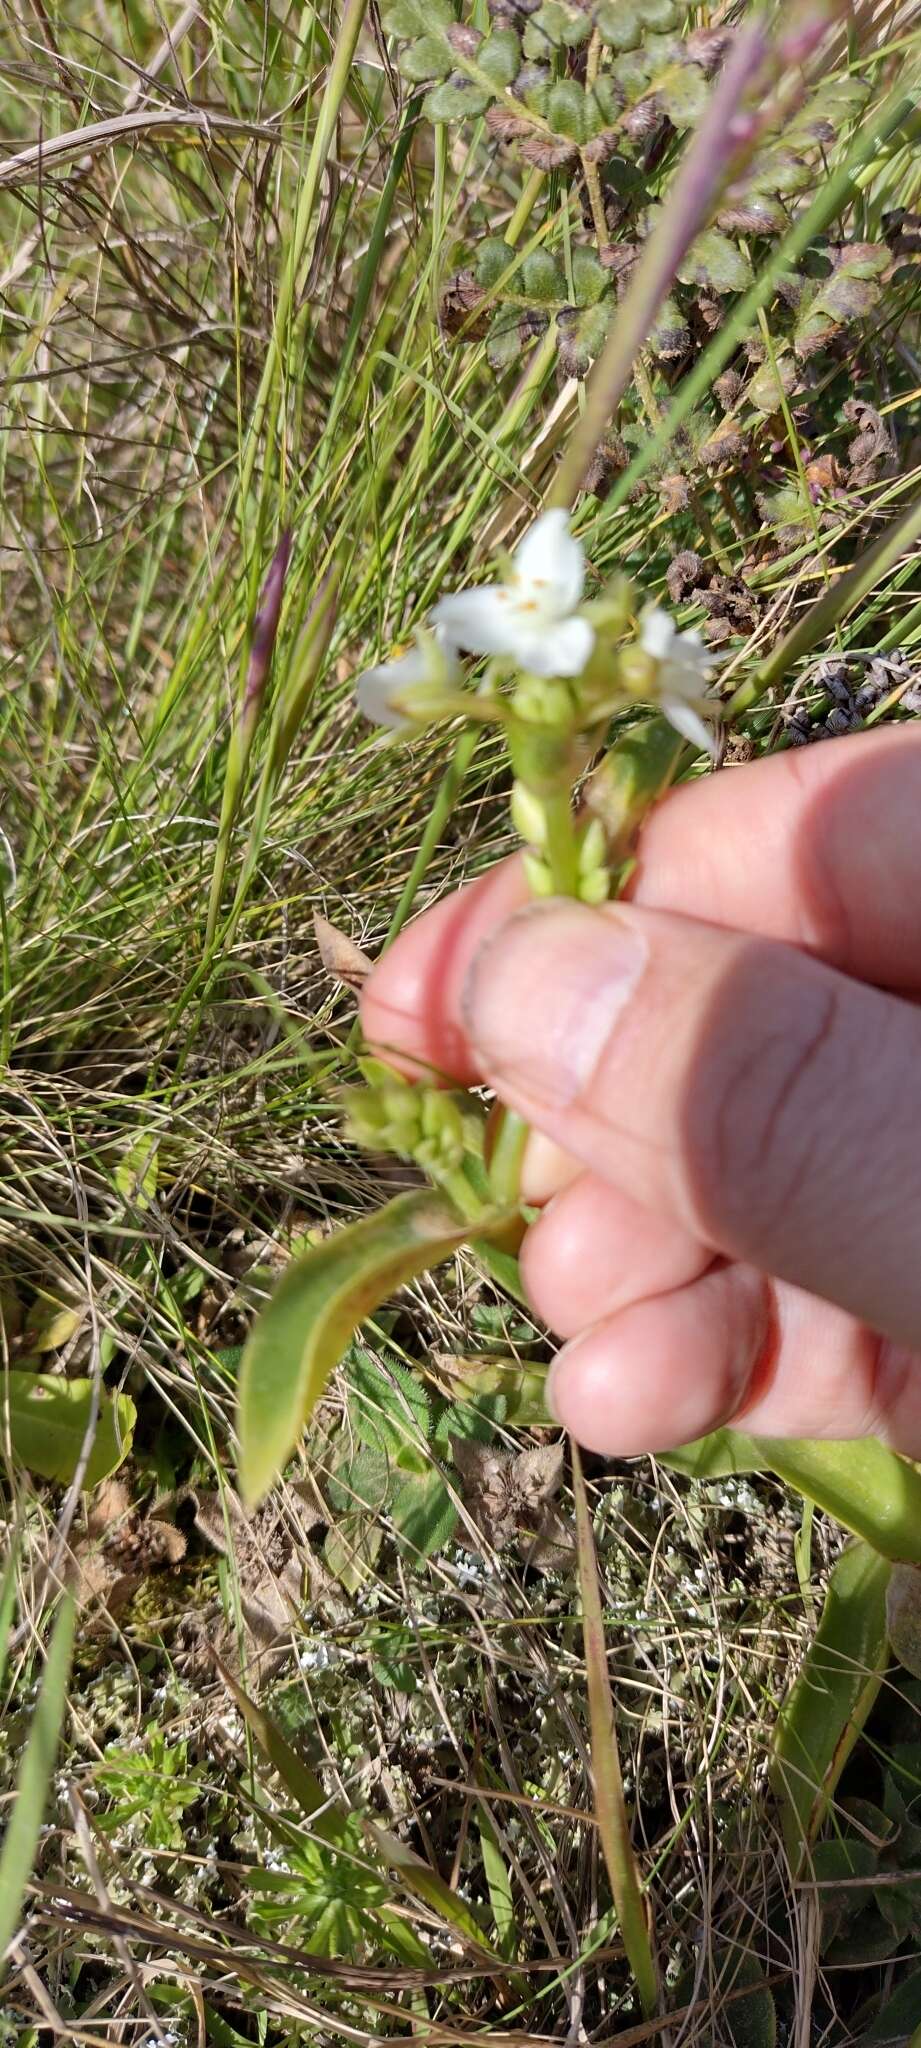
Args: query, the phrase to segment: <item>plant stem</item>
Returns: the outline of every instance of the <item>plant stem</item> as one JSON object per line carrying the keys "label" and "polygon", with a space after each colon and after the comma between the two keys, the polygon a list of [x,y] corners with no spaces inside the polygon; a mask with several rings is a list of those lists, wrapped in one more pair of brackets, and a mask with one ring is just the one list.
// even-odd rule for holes
{"label": "plant stem", "polygon": [[572,812],[569,788],[543,799],[547,834],[544,853],[552,874],[555,894],[572,897],[578,894],[578,845]]}

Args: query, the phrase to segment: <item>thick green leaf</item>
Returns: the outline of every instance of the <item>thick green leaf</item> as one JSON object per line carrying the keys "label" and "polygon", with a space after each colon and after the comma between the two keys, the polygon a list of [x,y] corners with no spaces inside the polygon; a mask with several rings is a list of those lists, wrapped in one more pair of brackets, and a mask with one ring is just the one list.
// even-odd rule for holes
{"label": "thick green leaf", "polygon": [[478,1815],[478,1824],[483,1868],[488,1890],[497,1945],[501,1954],[509,1959],[514,1956],[517,1939],[517,1925],[511,1876],[490,1816],[485,1808],[481,1808]]}
{"label": "thick green leaf", "polygon": [[304,1426],[355,1330],[396,1288],[445,1259],[471,1236],[471,1227],[444,1197],[425,1189],[398,1197],[384,1209],[338,1233],[291,1264],[255,1326],[245,1348],[240,1371],[238,1415],[240,1487],[245,1501],[252,1506],[266,1493],[296,1445]]}
{"label": "thick green leaf", "polygon": [[38,1842],[66,1704],[74,1631],[75,1608],[71,1595],[64,1596],[50,1641],[41,1687],[25,1749],[19,1767],[14,1798],[6,1809],[6,1828],[0,1850],[0,1958],[15,1933]]}
{"label": "thick green leaf", "polygon": [[[728,1960],[721,1978],[721,1989],[730,1994],[721,2014],[721,2027],[731,2048],[776,2048],[777,2024],[773,1995],[768,1985],[762,1964],[756,1956],[749,1954]],[[746,1989],[745,1996],[740,1995],[743,1985]]]}
{"label": "thick green leaf", "polygon": [[889,1560],[921,1563],[921,1469],[872,1438],[844,1442],[758,1439],[766,1466]]}
{"label": "thick green leaf", "polygon": [[[15,1455],[29,1470],[51,1481],[68,1482],[73,1478],[84,1442],[91,1411],[93,1383],[85,1378],[69,1380],[59,1376],[11,1370],[6,1374],[0,1396],[7,1406],[11,1441]],[[126,1394],[115,1398],[103,1392],[98,1420],[83,1484],[91,1488],[116,1469],[131,1448],[136,1412],[134,1403]]]}
{"label": "thick green leaf", "polygon": [[888,1630],[892,1649],[901,1664],[916,1677],[921,1677],[921,1572],[917,1566],[899,1563],[894,1566],[888,1588],[887,1601]]}
{"label": "thick green leaf", "polygon": [[717,230],[706,230],[695,241],[677,269],[677,275],[681,282],[709,287],[719,294],[744,291],[751,284],[753,275],[749,260],[740,248]]}
{"label": "thick green leaf", "polygon": [[755,1438],[727,1429],[662,1455],[661,1462],[687,1476],[705,1480],[730,1474],[769,1470],[893,1562],[921,1563],[921,1469],[874,1439],[834,1441]]}
{"label": "thick green leaf", "polygon": [[407,1443],[427,1436],[430,1423],[430,1402],[419,1377],[390,1355],[381,1363],[357,1342],[351,1346],[348,1355],[348,1391],[349,1423],[362,1443],[371,1449],[396,1455]]}
{"label": "thick green leaf", "polygon": [[921,2027],[921,1970],[916,1970],[905,1980],[877,2014],[860,2037],[862,2043],[899,2043],[912,2041]]}
{"label": "thick green leaf", "polygon": [[888,1561],[859,1541],[847,1547],[832,1572],[819,1629],[780,1713],[772,1752],[771,1781],[781,1806],[784,1836],[792,1867],[799,1869],[828,1809],[843,1768],[879,1690],[889,1653],[886,1620],[886,1591],[891,1568]]}
{"label": "thick green leaf", "polygon": [[568,376],[583,377],[602,350],[616,312],[614,301],[608,296],[595,305],[589,305],[581,309],[565,308],[560,314],[558,322],[559,356],[561,367]]}
{"label": "thick green leaf", "polygon": [[693,1443],[660,1455],[660,1462],[688,1477],[704,1481],[730,1475],[764,1471],[767,1467],[763,1446],[753,1438],[732,1429],[721,1429]]}
{"label": "thick green leaf", "polygon": [[542,304],[560,304],[566,298],[566,285],[563,273],[553,256],[546,249],[535,249],[523,262],[520,273],[520,287],[525,296]]}
{"label": "thick green leaf", "polygon": [[432,89],[426,96],[422,109],[432,122],[471,118],[483,112],[489,103],[489,93],[467,82],[460,86],[449,79]]}
{"label": "thick green leaf", "polygon": [[412,82],[439,80],[447,76],[454,62],[450,47],[443,36],[426,35],[413,42],[400,54],[399,67],[402,74]]}
{"label": "thick green leaf", "polygon": [[390,1510],[394,1529],[413,1557],[432,1557],[449,1542],[456,1526],[457,1512],[438,1465],[431,1464],[425,1473],[408,1479],[396,1490]]}
{"label": "thick green leaf", "polygon": [[516,77],[521,61],[521,47],[518,35],[513,28],[498,28],[482,42],[477,54],[477,65],[494,87],[501,89],[510,86]]}

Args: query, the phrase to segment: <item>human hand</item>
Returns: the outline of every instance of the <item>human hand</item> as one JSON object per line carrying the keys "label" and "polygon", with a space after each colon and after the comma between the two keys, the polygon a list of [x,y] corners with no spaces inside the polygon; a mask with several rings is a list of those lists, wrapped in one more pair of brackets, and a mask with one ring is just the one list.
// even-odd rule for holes
{"label": "human hand", "polygon": [[902,727],[737,768],[675,792],[647,820],[629,900],[596,909],[560,900],[530,904],[519,862],[509,861],[427,913],[403,933],[367,981],[361,1011],[367,1040],[403,1070],[486,1084],[532,1125],[522,1185],[526,1200],[545,1205],[522,1246],[522,1276],[538,1314],[566,1341],[551,1369],[547,1390],[554,1412],[583,1444],[607,1454],[671,1448],[734,1420],[756,1435],[843,1438],[871,1433],[921,1457],[921,730]]}

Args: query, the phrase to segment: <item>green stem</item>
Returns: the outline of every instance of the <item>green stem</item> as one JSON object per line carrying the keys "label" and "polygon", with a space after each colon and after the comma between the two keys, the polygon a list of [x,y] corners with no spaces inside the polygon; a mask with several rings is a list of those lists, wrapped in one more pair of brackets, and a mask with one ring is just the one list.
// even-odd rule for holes
{"label": "green stem", "polygon": [[509,246],[515,247],[529,219],[546,178],[546,173],[538,169],[532,169],[527,180],[505,231],[504,239]]}
{"label": "green stem", "polygon": [[494,1200],[501,1205],[518,1201],[521,1169],[529,1133],[529,1125],[514,1112],[503,1110],[498,1117],[489,1165],[489,1181]]}
{"label": "green stem", "polygon": [[578,895],[578,844],[568,788],[557,794],[543,799],[547,835],[544,853],[552,874],[555,894],[572,897]]}

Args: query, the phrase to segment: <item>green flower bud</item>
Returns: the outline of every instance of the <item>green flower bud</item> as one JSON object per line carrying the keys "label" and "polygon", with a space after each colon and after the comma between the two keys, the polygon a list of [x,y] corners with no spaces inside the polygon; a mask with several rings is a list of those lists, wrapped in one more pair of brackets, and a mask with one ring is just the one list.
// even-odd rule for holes
{"label": "green flower bud", "polygon": [[580,901],[593,906],[599,905],[608,899],[610,892],[610,872],[605,868],[595,868],[591,873],[580,875],[578,886],[578,896]]}
{"label": "green flower bud", "polygon": [[638,701],[644,701],[654,697],[658,668],[657,662],[638,643],[621,651],[617,659],[618,679],[624,694]]}
{"label": "green flower bud", "polygon": [[524,854],[522,863],[531,894],[539,898],[554,895],[553,877],[549,867],[543,859],[533,854]]}
{"label": "green flower bud", "polygon": [[510,803],[511,820],[516,830],[525,843],[538,849],[542,848],[546,841],[547,830],[545,809],[540,799],[520,781],[516,781],[513,785]]}
{"label": "green flower bud", "polygon": [[527,675],[521,678],[514,695],[514,709],[520,720],[530,723],[564,728],[571,725],[574,710],[572,693],[566,682]]}
{"label": "green flower bud", "polygon": [[586,877],[605,867],[607,850],[605,832],[600,819],[596,817],[592,819],[584,829],[579,848],[579,874]]}

